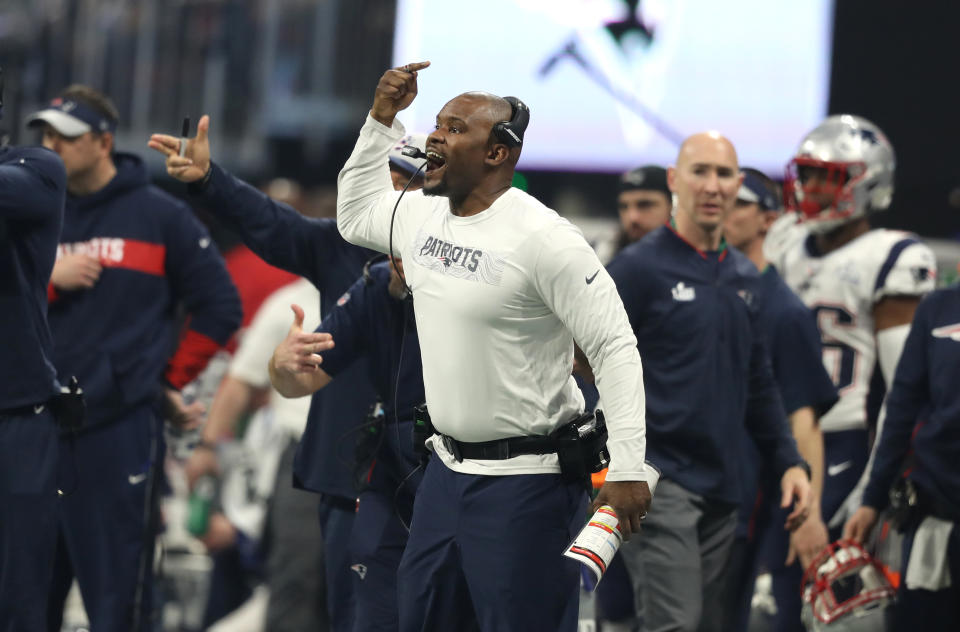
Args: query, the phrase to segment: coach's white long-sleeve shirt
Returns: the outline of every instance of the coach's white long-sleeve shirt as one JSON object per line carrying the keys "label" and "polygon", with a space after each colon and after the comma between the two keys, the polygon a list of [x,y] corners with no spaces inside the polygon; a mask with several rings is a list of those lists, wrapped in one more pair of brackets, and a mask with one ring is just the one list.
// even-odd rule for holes
{"label": "coach's white long-sleeve shirt", "polygon": [[[584,401],[571,375],[574,338],[590,360],[605,407],[611,459],[607,480],[645,480],[645,405],[641,364],[634,336],[615,285],[577,228],[524,192],[510,188],[486,210],[466,218],[453,215],[446,197],[426,197],[419,191],[405,194],[396,213],[393,241],[395,254],[403,258],[406,279],[413,291],[428,407],[435,429],[460,441],[477,442],[510,437],[548,434],[581,413]],[[368,116],[353,152],[338,178],[337,227],[347,241],[384,252],[388,251],[391,212],[399,194],[393,190],[387,164],[387,152],[405,132],[397,120],[390,129]],[[449,468],[463,473],[496,475],[559,472],[556,455],[524,455],[504,460],[465,460],[459,464],[438,440],[432,447]]]}

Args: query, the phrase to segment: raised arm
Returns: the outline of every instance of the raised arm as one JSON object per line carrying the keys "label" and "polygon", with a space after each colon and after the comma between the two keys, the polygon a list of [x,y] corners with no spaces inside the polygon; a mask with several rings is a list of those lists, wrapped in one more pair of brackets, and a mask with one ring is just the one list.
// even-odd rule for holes
{"label": "raised arm", "polygon": [[[384,252],[389,250],[392,211],[399,194],[394,191],[386,164],[389,150],[404,134],[404,128],[395,118],[397,113],[410,105],[417,94],[417,72],[430,65],[427,61],[385,71],[377,86],[372,107],[352,153],[338,177],[337,220],[341,234],[348,242]],[[404,203],[397,213],[397,233],[394,237],[394,244],[406,242],[401,238],[403,221],[409,211]]]}
{"label": "raised arm", "polygon": [[[306,278],[319,287],[324,284],[320,277],[330,266],[341,251],[343,243],[333,220],[306,217],[284,203],[276,201],[212,162],[209,138],[209,116],[203,116],[199,123],[196,137],[188,140],[162,134],[153,134],[148,145],[165,156],[167,172],[175,178],[190,185],[190,192],[199,197],[203,204],[223,222],[239,233],[244,243],[259,256],[272,265]],[[185,141],[182,157],[179,149]]]}

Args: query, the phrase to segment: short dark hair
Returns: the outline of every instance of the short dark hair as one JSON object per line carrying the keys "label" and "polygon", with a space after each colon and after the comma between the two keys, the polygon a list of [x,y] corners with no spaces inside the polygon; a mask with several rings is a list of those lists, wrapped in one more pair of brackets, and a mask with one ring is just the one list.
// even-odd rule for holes
{"label": "short dark hair", "polygon": [[111,99],[104,94],[88,86],[80,84],[73,84],[64,89],[58,96],[65,101],[77,101],[92,109],[115,125],[119,122],[119,112]]}
{"label": "short dark hair", "polygon": [[782,187],[775,181],[761,171],[751,167],[741,167],[741,171],[746,174],[750,174],[762,182],[764,187],[770,195],[772,195],[776,203],[776,209],[768,209],[771,210],[781,210],[783,207],[783,196]]}

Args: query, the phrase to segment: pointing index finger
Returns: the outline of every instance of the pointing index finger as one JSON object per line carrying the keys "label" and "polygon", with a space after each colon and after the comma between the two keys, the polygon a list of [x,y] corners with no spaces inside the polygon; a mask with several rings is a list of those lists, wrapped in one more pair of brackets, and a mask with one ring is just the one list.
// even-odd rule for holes
{"label": "pointing index finger", "polygon": [[417,62],[404,65],[395,69],[403,72],[410,73],[414,73],[425,68],[429,67],[431,63],[430,61],[425,61],[421,62]]}

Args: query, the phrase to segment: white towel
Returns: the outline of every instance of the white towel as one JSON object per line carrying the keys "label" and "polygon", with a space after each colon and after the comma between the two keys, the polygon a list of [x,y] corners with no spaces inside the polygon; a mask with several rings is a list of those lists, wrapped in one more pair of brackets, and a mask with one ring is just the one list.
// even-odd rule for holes
{"label": "white towel", "polygon": [[905,580],[906,588],[912,590],[919,589],[937,591],[951,587],[951,578],[947,558],[948,543],[954,523],[931,517],[926,517],[916,531],[912,545]]}

